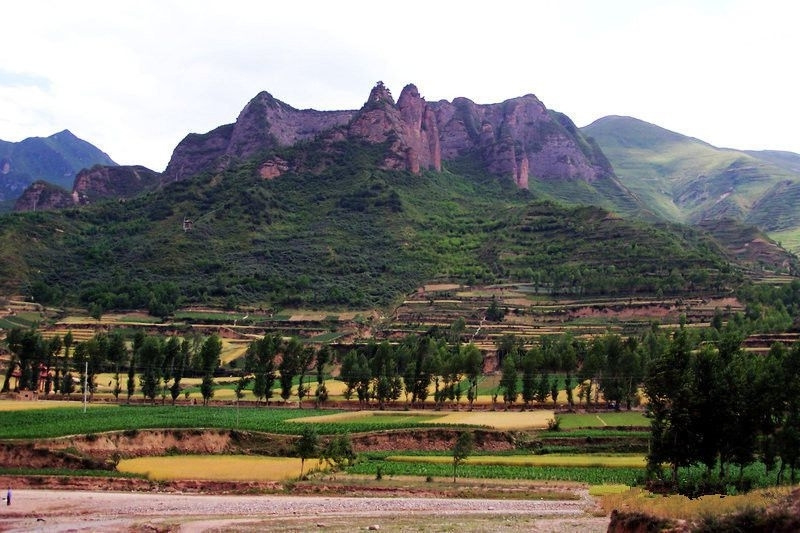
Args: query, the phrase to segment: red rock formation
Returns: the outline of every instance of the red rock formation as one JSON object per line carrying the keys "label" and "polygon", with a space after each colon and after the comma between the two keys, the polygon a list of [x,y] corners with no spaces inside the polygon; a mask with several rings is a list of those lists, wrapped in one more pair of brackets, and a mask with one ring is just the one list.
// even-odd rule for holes
{"label": "red rock formation", "polygon": [[113,166],[97,165],[89,169],[81,170],[75,178],[72,193],[57,186],[41,181],[34,183],[25,190],[14,206],[15,211],[50,210],[83,205],[100,198],[128,198],[147,190],[157,188],[161,179],[161,174],[140,166]]}
{"label": "red rock formation", "polygon": [[404,88],[396,106],[388,89],[380,81],[372,90],[365,105],[352,122],[348,130],[350,136],[375,143],[391,142],[389,153],[383,164],[384,168],[408,170],[417,175],[421,169],[441,170],[441,153],[435,116],[414,85],[409,85]]}
{"label": "red rock formation", "polygon": [[36,211],[58,209],[75,205],[71,193],[56,185],[40,180],[30,185],[16,201],[14,207],[14,211]]}
{"label": "red rock formation", "polygon": [[[324,112],[312,110],[297,110],[263,92],[250,101],[240,114],[235,124],[218,128],[204,135],[188,135],[176,148],[165,173],[173,181],[204,171],[221,169],[231,160],[246,158],[259,152],[320,136],[329,148],[338,141],[356,139],[372,143],[387,143],[388,149],[381,166],[386,169],[408,170],[413,173],[429,170],[441,171],[442,162],[467,155],[479,155],[488,172],[513,179],[519,187],[526,188],[531,179],[563,179],[591,181],[614,176],[611,166],[598,150],[593,150],[571,121],[562,115],[548,111],[542,102],[531,94],[496,104],[479,105],[465,98],[427,103],[413,84],[405,86],[396,104],[388,88],[380,81],[373,89],[361,110]],[[270,178],[283,173],[282,165],[265,165],[261,168]]]}
{"label": "red rock formation", "polygon": [[290,146],[300,141],[311,139],[321,133],[348,124],[355,113],[354,111],[334,111],[298,110],[276,99],[266,92],[261,92],[248,103],[238,116],[235,124],[222,126],[203,135],[191,134],[184,138],[175,149],[164,174],[169,181],[176,181],[206,170],[219,170],[229,158],[244,159],[260,151],[280,146]]}

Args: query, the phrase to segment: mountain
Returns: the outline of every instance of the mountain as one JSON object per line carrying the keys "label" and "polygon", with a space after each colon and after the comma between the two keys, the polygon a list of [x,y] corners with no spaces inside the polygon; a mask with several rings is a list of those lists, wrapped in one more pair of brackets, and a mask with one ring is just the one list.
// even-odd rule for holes
{"label": "mountain", "polygon": [[696,224],[706,221],[729,219],[755,225],[777,239],[788,237],[800,246],[800,188],[800,155],[778,151],[749,152],[718,148],[697,139],[679,134],[631,117],[609,116],[600,119],[581,129],[585,134],[593,138],[610,160],[621,182],[658,215],[669,220]]}
{"label": "mountain", "polygon": [[[331,151],[332,144],[348,140],[387,145],[387,152],[378,167],[388,170],[407,170],[415,174],[423,170],[440,171],[447,166],[460,172],[486,173],[512,181],[519,187],[556,200],[594,204],[628,214],[642,210],[636,198],[620,184],[603,152],[582,134],[566,116],[549,110],[532,94],[494,104],[477,104],[465,98],[427,103],[414,84],[406,85],[396,103],[388,88],[379,81],[360,110],[338,111],[298,110],[265,92],[260,93],[245,106],[234,124],[223,125],[204,134],[190,134],[177,145],[165,172],[165,182],[178,181],[205,171],[219,171],[250,157],[314,140],[322,142],[321,152]],[[290,170],[321,170],[320,162],[262,157],[261,174],[266,178],[274,178]]]}
{"label": "mountain", "polygon": [[14,204],[14,211],[29,211],[59,209],[83,205],[103,199],[126,199],[156,188],[160,185],[162,178],[161,174],[141,166],[112,166],[96,165],[79,172],[75,178],[71,192],[42,180],[36,182],[27,188]]}
{"label": "mountain", "polygon": [[[190,134],[176,147],[164,176],[124,167],[114,171],[102,166],[86,170],[88,205],[68,209],[17,213],[0,217],[0,290],[44,303],[75,305],[97,309],[144,308],[162,314],[184,303],[273,307],[390,307],[419,286],[434,281],[470,284],[525,283],[536,293],[580,295],[687,295],[728,293],[752,271],[766,269],[797,272],[797,261],[758,233],[717,227],[718,239],[699,229],[660,220],[657,224],[619,215],[641,212],[642,202],[618,179],[601,149],[565,116],[547,109],[533,94],[495,104],[477,104],[464,98],[427,103],[414,85],[406,85],[396,103],[388,89],[379,82],[359,111],[298,110],[263,92],[248,103],[235,121],[204,134]],[[37,203],[65,199],[47,186],[38,184]],[[74,203],[82,181],[77,178],[72,193],[62,190]],[[759,239],[765,243],[754,255],[748,243]],[[720,244],[727,238],[737,250]]]}
{"label": "mountain", "polygon": [[38,180],[43,180],[63,188],[71,188],[76,175],[80,170],[98,164],[116,166],[109,156],[91,144],[77,137],[67,129],[46,138],[36,137],[28,138],[15,143],[0,140],[0,201],[8,203],[19,197],[27,186]]}

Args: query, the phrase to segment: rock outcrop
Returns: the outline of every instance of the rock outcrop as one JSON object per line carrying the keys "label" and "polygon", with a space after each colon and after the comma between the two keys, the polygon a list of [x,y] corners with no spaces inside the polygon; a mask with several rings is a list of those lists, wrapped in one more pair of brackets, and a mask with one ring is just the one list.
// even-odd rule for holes
{"label": "rock outcrop", "polygon": [[82,170],[76,177],[73,187],[73,196],[81,205],[100,198],[128,198],[147,190],[155,189],[159,185],[161,178],[161,174],[142,166],[118,166],[114,167],[97,165],[91,168]]}
{"label": "rock outcrop", "polygon": [[408,170],[416,174],[422,169],[441,170],[441,153],[438,130],[435,115],[414,85],[406,85],[396,105],[391,94],[381,81],[372,90],[368,100],[353,120],[348,130],[350,137],[364,140],[374,143],[390,142],[389,150],[383,164],[383,168]]}
{"label": "rock outcrop", "polygon": [[16,201],[14,205],[14,210],[19,212],[24,211],[50,210],[71,207],[76,204],[70,192],[58,186],[42,180],[39,180],[28,186],[22,194]]}
{"label": "rock outcrop", "polygon": [[[176,148],[165,173],[167,180],[179,180],[205,170],[221,170],[232,160],[241,159],[316,137],[330,146],[337,141],[351,139],[388,145],[381,166],[386,169],[405,170],[416,173],[426,170],[441,171],[443,162],[465,156],[478,156],[488,172],[513,179],[519,187],[527,188],[530,180],[581,180],[589,182],[613,176],[612,168],[599,149],[583,136],[567,117],[549,110],[532,94],[494,104],[481,105],[464,98],[428,103],[413,84],[406,85],[396,103],[383,82],[378,82],[359,111],[333,111],[297,110],[263,92],[250,101],[240,114],[235,124],[222,126],[203,135],[189,134]],[[265,160],[260,171],[264,178],[274,178],[293,167],[292,161]]]}
{"label": "rock outcrop", "polygon": [[248,103],[239,115],[235,123],[219,127],[205,134],[189,134],[177,146],[164,173],[168,181],[176,181],[207,170],[215,170],[223,167],[230,158],[240,159],[251,157],[258,152],[281,146],[290,146],[300,141],[312,139],[317,135],[348,124],[356,111],[336,111],[298,110],[276,99],[267,92],[261,92]]}
{"label": "rock outcrop", "polygon": [[529,179],[575,179],[589,182],[613,175],[613,170],[605,158],[598,158],[568,118],[550,111],[533,95],[529,94],[497,104],[479,105],[465,98],[457,98],[453,102],[441,101],[433,104],[440,133],[442,156],[446,161],[475,152],[480,155],[490,173],[510,177],[522,188],[527,188]]}
{"label": "rock outcrop", "polygon": [[161,182],[161,174],[141,166],[114,166],[96,165],[91,168],[80,171],[76,177],[71,192],[44,181],[38,181],[27,188],[14,204],[14,211],[50,210],[84,205],[99,199],[110,198],[128,198],[149,190],[155,189]]}

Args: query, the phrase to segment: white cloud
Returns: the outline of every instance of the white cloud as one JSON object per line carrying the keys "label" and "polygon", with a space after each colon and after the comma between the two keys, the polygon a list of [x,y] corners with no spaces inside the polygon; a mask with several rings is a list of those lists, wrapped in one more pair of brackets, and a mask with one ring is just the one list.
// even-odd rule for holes
{"label": "white cloud", "polygon": [[483,104],[529,93],[537,94],[549,107],[568,113],[580,126],[607,114],[628,114],[716,144],[742,148],[774,148],[800,151],[792,129],[800,118],[794,101],[798,83],[792,61],[794,24],[800,9],[788,1],[664,2],[640,0],[554,2],[497,0],[486,3],[409,1],[391,5],[341,0],[337,2],[305,0],[275,3],[188,1],[28,1],[6,9],[0,43],[4,53],[3,72],[36,82],[11,84],[0,74],[0,138],[10,141],[67,128],[106,151],[121,164],[140,163],[162,171],[175,145],[189,132],[203,132],[233,120],[246,102],[263,89],[296,108],[341,109],[361,106],[374,82],[382,79],[397,96],[404,85],[413,81],[428,100],[465,96]]}

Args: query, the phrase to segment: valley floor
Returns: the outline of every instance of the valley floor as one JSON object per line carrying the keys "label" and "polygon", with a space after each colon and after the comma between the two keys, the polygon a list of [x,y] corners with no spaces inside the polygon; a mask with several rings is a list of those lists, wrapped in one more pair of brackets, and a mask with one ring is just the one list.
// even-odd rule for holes
{"label": "valley floor", "polygon": [[302,531],[315,530],[338,532],[377,529],[381,531],[460,531],[467,532],[490,531],[506,532],[529,531],[535,532],[566,531],[583,532],[606,531],[610,519],[591,513],[596,508],[585,490],[580,490],[581,499],[555,501],[422,498],[360,498],[270,495],[201,495],[49,490],[18,490],[13,492],[12,505],[0,507],[0,530],[8,532],[36,531],[59,532],[164,531],[187,532],[218,531]]}

